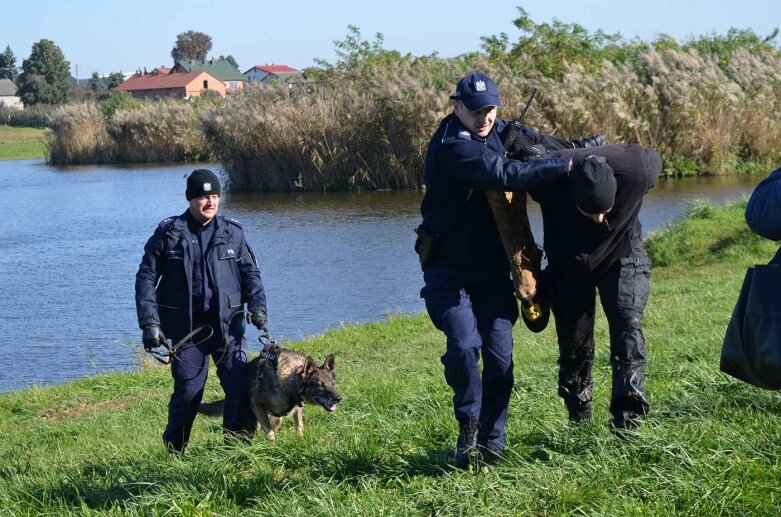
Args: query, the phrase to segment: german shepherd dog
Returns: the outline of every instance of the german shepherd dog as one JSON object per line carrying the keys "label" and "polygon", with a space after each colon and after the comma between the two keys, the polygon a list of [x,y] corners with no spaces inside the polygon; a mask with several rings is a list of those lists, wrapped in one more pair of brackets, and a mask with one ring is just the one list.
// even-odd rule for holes
{"label": "german shepherd dog", "polygon": [[[252,410],[255,416],[258,430],[265,430],[270,441],[275,441],[275,433],[281,425],[284,416],[292,413],[298,434],[302,436],[304,431],[302,409],[303,403],[319,405],[329,412],[334,412],[341,398],[335,387],[334,364],[334,356],[329,354],[322,366],[317,366],[313,359],[289,349],[278,348],[275,358],[260,356],[255,358],[248,364],[246,381]],[[222,414],[224,400],[213,402],[201,403],[197,411],[210,416],[218,416]]]}

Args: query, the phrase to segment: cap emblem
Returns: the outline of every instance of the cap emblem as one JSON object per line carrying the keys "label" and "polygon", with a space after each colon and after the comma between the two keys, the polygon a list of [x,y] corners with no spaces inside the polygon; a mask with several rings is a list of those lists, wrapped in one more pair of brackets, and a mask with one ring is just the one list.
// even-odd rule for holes
{"label": "cap emblem", "polygon": [[203,191],[205,192],[209,192],[212,190],[212,186],[210,182],[205,182],[203,185]]}
{"label": "cap emblem", "polygon": [[487,90],[486,85],[486,84],[483,80],[479,80],[475,82],[475,91],[478,92],[483,92]]}

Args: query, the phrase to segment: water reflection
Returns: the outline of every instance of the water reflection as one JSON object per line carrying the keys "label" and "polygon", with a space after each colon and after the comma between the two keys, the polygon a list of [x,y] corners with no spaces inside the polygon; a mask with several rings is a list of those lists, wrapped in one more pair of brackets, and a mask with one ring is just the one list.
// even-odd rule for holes
{"label": "water reflection", "polygon": [[[136,368],[133,349],[140,345],[133,298],[134,277],[144,244],[159,220],[185,211],[184,178],[193,165],[116,167],[48,167],[37,161],[21,161],[0,161],[0,171],[7,216],[3,226],[0,266],[0,330],[4,338],[0,350],[9,367],[0,369],[0,392],[36,384],[55,383],[99,372]],[[388,312],[416,312],[424,309],[418,294],[422,280],[412,247],[422,193],[415,191],[357,193],[258,194],[226,193],[222,203],[222,213],[240,220],[257,255],[268,295],[270,332],[279,339],[295,339],[343,324],[382,320]],[[662,180],[647,198],[641,217],[646,233],[682,215],[689,201],[697,197],[723,201],[747,194],[761,178],[736,177]],[[539,237],[540,225],[538,205],[530,203],[532,226]],[[257,350],[256,331],[249,330],[253,350]]]}

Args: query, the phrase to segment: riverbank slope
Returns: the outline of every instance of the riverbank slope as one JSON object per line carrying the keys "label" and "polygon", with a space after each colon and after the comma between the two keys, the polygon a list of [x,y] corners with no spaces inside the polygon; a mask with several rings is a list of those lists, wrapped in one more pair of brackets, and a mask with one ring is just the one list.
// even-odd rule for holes
{"label": "riverbank slope", "polygon": [[[450,460],[457,433],[440,361],[444,340],[424,315],[394,316],[384,323],[348,327],[286,346],[308,353],[321,362],[328,353],[335,353],[338,388],[345,399],[334,415],[310,406],[305,409],[306,436],[299,438],[288,421],[271,445],[260,435],[247,445],[224,448],[219,420],[198,417],[186,456],[169,458],[160,441],[171,383],[167,369],[153,366],[134,373],[97,376],[59,386],[0,395],[0,506],[19,514],[114,513],[207,515],[211,514],[358,515],[413,514],[462,515],[557,514],[651,515],[780,514],[778,468],[781,451],[781,396],[737,382],[717,371],[721,340],[747,266],[769,260],[777,246],[752,235],[743,222],[744,202],[724,208],[701,203],[692,207],[689,218],[648,239],[655,267],[645,325],[649,357],[646,381],[653,410],[635,441],[619,441],[607,431],[610,378],[606,323],[600,313],[597,329],[595,413],[593,424],[571,428],[556,390],[556,347],[553,327],[536,336],[516,325],[515,384],[510,412],[507,460],[478,472],[454,471]],[[212,369],[205,399],[220,398],[220,389]]]}

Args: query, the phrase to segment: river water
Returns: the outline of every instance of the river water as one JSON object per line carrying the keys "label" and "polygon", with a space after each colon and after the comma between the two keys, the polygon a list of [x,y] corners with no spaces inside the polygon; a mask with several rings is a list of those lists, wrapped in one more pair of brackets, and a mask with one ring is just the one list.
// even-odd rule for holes
{"label": "river water", "polygon": [[[140,338],[134,306],[134,279],[144,244],[160,220],[185,211],[185,176],[195,167],[188,165],[124,167],[114,166],[50,167],[38,160],[0,161],[0,185],[6,217],[0,236],[0,354],[6,365],[0,369],[0,393],[36,385],[48,385],[103,372],[136,369]],[[279,341],[299,339],[340,325],[383,320],[392,312],[420,312],[425,309],[419,295],[423,280],[412,248],[422,194],[415,191],[308,194],[224,194],[220,213],[239,219],[258,258],[268,300],[270,333]],[[690,201],[699,198],[721,202],[744,196],[762,179],[743,176],[660,181],[647,197],[640,217],[646,234],[683,215]],[[539,239],[541,225],[538,206],[530,202],[531,225]],[[257,332],[252,328],[247,332],[253,351],[257,351]]]}

